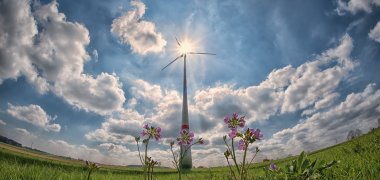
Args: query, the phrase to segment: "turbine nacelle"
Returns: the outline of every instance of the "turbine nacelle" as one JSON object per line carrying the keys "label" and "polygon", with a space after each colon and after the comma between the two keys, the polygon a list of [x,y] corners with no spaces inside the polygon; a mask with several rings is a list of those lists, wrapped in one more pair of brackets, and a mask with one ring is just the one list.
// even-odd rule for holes
{"label": "turbine nacelle", "polygon": [[177,38],[175,38],[178,45],[178,51],[180,55],[177,57],[164,67],[160,70],[163,70],[173,63],[179,59],[183,57],[185,58],[186,55],[191,54],[209,55],[215,55],[217,54],[209,53],[197,52],[193,52],[193,46],[191,42],[185,41],[181,43],[179,41]]}

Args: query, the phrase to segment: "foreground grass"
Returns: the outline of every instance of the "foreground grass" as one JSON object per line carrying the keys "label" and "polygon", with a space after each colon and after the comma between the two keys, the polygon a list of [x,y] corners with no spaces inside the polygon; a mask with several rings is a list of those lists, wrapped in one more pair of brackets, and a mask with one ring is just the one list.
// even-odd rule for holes
{"label": "foreground grass", "polygon": [[[0,144],[0,179],[87,179],[87,174],[82,161],[72,160],[22,148],[11,146],[4,144]],[[380,179],[380,128],[367,134],[348,142],[310,153],[309,158],[313,160],[316,159],[328,161],[335,160],[341,161],[331,169],[326,170],[324,174],[324,179]],[[133,168],[118,166],[103,166],[102,168],[91,175],[92,179],[143,179],[143,173],[140,168]],[[214,168],[204,168],[200,169],[196,168],[189,172],[184,174],[185,179],[228,179],[229,170],[225,167],[218,167]],[[268,166],[269,162],[255,164],[249,171],[249,177],[253,179],[265,179],[263,168]],[[171,169],[156,169],[154,175],[156,179],[177,179],[177,175],[175,171]],[[274,161],[282,167],[296,157],[291,157]]]}

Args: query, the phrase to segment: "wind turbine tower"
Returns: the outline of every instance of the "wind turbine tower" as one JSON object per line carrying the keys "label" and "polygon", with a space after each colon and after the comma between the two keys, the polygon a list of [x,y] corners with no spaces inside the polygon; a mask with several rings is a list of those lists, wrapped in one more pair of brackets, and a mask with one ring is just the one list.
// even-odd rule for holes
{"label": "wind turbine tower", "polygon": [[[163,68],[161,69],[163,70],[179,59],[183,57],[184,65],[183,88],[183,95],[182,116],[182,124],[181,129],[184,129],[189,130],[190,128],[189,124],[188,109],[187,96],[187,92],[186,65],[186,61],[187,55],[217,55],[212,53],[192,52],[192,45],[188,42],[180,43],[176,37],[176,40],[180,54],[178,57],[177,57]],[[192,163],[191,148],[189,148],[184,156],[183,160],[182,161],[182,169],[190,170],[192,167]],[[182,145],[180,149],[181,153],[182,154],[186,147],[186,145]]]}

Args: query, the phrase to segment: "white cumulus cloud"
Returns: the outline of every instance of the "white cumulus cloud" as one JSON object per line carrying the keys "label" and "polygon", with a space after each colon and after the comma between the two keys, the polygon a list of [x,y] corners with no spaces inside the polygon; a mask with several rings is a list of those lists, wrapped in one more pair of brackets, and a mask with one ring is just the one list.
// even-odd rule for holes
{"label": "white cumulus cloud", "polygon": [[0,25],[0,85],[6,79],[16,79],[22,75],[24,75],[29,83],[33,84],[37,91],[41,93],[44,93],[48,91],[48,83],[41,75],[37,73],[37,70],[30,58],[33,53],[33,40],[37,33],[37,28],[35,20],[30,9],[30,1],[26,0],[22,0],[18,1],[5,1],[0,4]]}
{"label": "white cumulus cloud", "polygon": [[380,21],[378,22],[377,23],[373,29],[372,28],[368,35],[370,38],[380,43]]}
{"label": "white cumulus cloud", "polygon": [[43,5],[38,2],[34,2],[34,12],[31,11],[31,2],[28,0],[21,0],[19,1],[6,1],[0,4],[0,23],[5,26],[0,26],[0,84],[6,79],[16,79],[21,76],[25,76],[28,82],[34,85],[38,92],[44,93],[50,90],[75,107],[104,115],[121,108],[125,100],[124,93],[118,78],[115,74],[102,73],[94,77],[94,76],[84,73],[84,65],[90,58],[86,48],[90,41],[88,29],[80,23],[67,21],[65,14],[58,12],[58,4],[56,1]]}
{"label": "white cumulus cloud", "polygon": [[8,106],[7,113],[12,116],[19,120],[21,120],[43,128],[48,131],[60,132],[61,126],[58,124],[51,124],[51,121],[55,119],[49,115],[38,105],[33,104],[26,106],[15,106],[11,104],[8,104]]}
{"label": "white cumulus cloud", "polygon": [[15,128],[16,132],[20,134],[21,136],[26,137],[32,137],[33,136],[34,138],[34,135],[27,130],[23,128]]}
{"label": "white cumulus cloud", "polygon": [[364,11],[364,12],[368,13],[372,12],[372,7],[375,6],[380,6],[380,1],[378,0],[350,0],[347,2],[340,0],[337,1],[338,4],[337,11],[339,15],[343,15],[346,13],[344,12],[349,12],[353,14],[356,14],[357,12]]}
{"label": "white cumulus cloud", "polygon": [[290,128],[282,130],[274,134],[271,138],[264,141],[259,144],[262,148],[262,152],[278,154],[296,154],[303,150],[307,150],[307,151],[319,149],[336,143],[336,141],[340,142],[345,140],[348,132],[351,130],[359,129],[363,131],[367,131],[377,126],[377,120],[380,114],[377,110],[380,106],[380,90],[375,90],[375,84],[369,84],[362,92],[349,94],[344,101],[324,112],[319,112],[315,113],[310,117],[298,124]]}
{"label": "white cumulus cloud", "polygon": [[161,33],[156,32],[156,28],[154,23],[147,21],[141,19],[145,13],[146,7],[144,3],[139,1],[131,1],[131,5],[135,8],[126,13],[122,16],[114,20],[112,24],[111,32],[117,35],[123,43],[130,45],[133,52],[144,55],[148,53],[155,53],[162,52],[166,44],[166,42]]}

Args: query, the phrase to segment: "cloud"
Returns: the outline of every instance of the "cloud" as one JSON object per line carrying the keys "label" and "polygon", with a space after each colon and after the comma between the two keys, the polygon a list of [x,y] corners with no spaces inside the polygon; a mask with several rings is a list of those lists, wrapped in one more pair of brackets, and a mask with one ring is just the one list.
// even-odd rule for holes
{"label": "cloud", "polygon": [[4,125],[8,124],[2,120],[0,120],[0,125],[6,126]]}
{"label": "cloud", "polygon": [[119,82],[119,78],[114,74],[102,73],[95,77],[95,78],[89,75],[82,74],[78,77],[71,77],[66,79],[62,81],[56,82],[54,92],[58,95],[62,96],[68,103],[74,106],[84,110],[91,111],[104,115],[108,114],[121,108],[125,100],[124,91],[121,89],[123,85]]}
{"label": "cloud", "polygon": [[36,126],[44,128],[46,131],[50,131],[59,132],[61,128],[59,124],[51,124],[51,121],[55,119],[56,117],[53,118],[46,113],[40,106],[32,104],[27,106],[15,106],[11,104],[8,104],[8,106],[7,113],[12,116],[19,120],[21,120],[32,124]]}
{"label": "cloud", "polygon": [[96,62],[97,62],[99,57],[98,52],[96,49],[92,51],[92,55],[95,61]]}
{"label": "cloud", "polygon": [[144,3],[139,1],[131,1],[131,4],[134,8],[122,16],[114,19],[112,25],[111,32],[115,34],[120,38],[121,42],[131,45],[131,48],[133,52],[144,55],[148,53],[157,53],[162,52],[167,42],[163,38],[161,33],[156,32],[155,24],[151,22],[147,21],[141,19],[145,13],[146,7]]}
{"label": "cloud", "polygon": [[124,144],[128,143],[132,143],[136,140],[133,138],[140,135],[140,130],[142,130],[137,127],[142,127],[144,120],[144,116],[133,110],[129,109],[123,109],[125,110],[119,111],[118,115],[114,115],[114,117],[110,117],[104,122],[102,124],[100,128],[94,131],[87,133],[85,136],[87,139],[100,142],[110,142]]}
{"label": "cloud", "polygon": [[16,79],[22,75],[26,77],[27,81],[35,86],[38,92],[44,93],[50,90],[75,107],[103,115],[113,113],[111,112],[120,108],[125,100],[124,93],[118,78],[115,74],[102,73],[94,77],[83,72],[84,64],[90,59],[86,47],[90,41],[89,33],[87,29],[84,25],[74,22],[70,22],[66,20],[66,16],[58,11],[58,4],[55,0],[43,6],[36,1],[33,5],[34,13],[30,8],[30,1],[26,0],[19,1],[7,1],[0,4],[0,21],[5,25],[0,27],[0,84],[6,79]]}
{"label": "cloud", "polygon": [[60,81],[73,76],[79,76],[83,71],[84,63],[89,60],[89,56],[84,47],[90,43],[89,32],[82,24],[65,21],[67,20],[64,14],[58,12],[58,4],[55,0],[50,3],[45,5],[36,5],[36,9],[33,14],[37,23],[42,30],[36,35],[36,53],[31,59],[43,72],[44,77],[51,81]]}
{"label": "cloud", "polygon": [[[305,108],[331,93],[338,87],[339,83],[356,65],[349,57],[350,52],[352,51],[353,45],[351,37],[347,35],[341,38],[341,43],[338,47],[328,50],[318,57],[316,61],[306,63],[298,67],[290,82],[290,84],[284,92],[284,103],[281,108],[281,112],[293,112],[299,109]],[[323,66],[327,66],[331,63],[338,63],[335,66],[323,69]]]}
{"label": "cloud", "polygon": [[[149,83],[138,78],[137,80],[133,81],[130,90],[134,102],[139,104],[139,109],[124,109],[115,114],[111,117],[107,118],[105,122],[102,123],[101,127],[86,134],[85,137],[90,140],[101,142],[109,142],[119,144],[127,144],[134,143],[134,137],[139,136],[144,122],[154,126],[160,126],[163,130],[161,135],[167,139],[173,139],[178,136],[181,123],[182,103],[182,99],[177,91],[163,89],[158,85]],[[196,134],[215,128],[217,121],[210,120],[209,116],[208,116],[191,104],[189,106],[189,116],[192,120],[191,125]]]}
{"label": "cloud", "polygon": [[118,154],[126,154],[132,152],[124,146],[111,143],[102,143],[104,144],[100,144],[99,147],[105,150],[109,153]]}
{"label": "cloud", "polygon": [[377,125],[377,118],[379,117],[380,113],[377,109],[380,107],[380,90],[375,90],[375,84],[369,84],[362,92],[349,94],[344,101],[324,112],[319,112],[315,113],[310,117],[291,128],[285,129],[273,134],[272,138],[260,143],[259,147],[263,147],[261,152],[268,154],[282,152],[285,154],[293,154],[298,153],[303,150],[315,150],[335,144],[337,140],[340,142],[346,139],[346,136],[349,131],[353,129],[360,129],[366,132]]}
{"label": "cloud", "polygon": [[28,130],[21,128],[15,128],[16,132],[21,134],[21,136],[33,136]]}
{"label": "cloud", "polygon": [[22,0],[20,1],[5,1],[0,4],[0,25],[1,23],[0,29],[0,85],[6,79],[16,79],[22,75],[25,75],[26,79],[29,83],[33,84],[37,91],[41,93],[47,92],[49,88],[47,81],[37,72],[37,68],[33,64],[29,57],[33,54],[33,40],[37,33],[37,27],[33,16],[30,9],[30,2],[26,0]]}
{"label": "cloud", "polygon": [[380,43],[380,21],[378,22],[377,23],[373,29],[372,28],[368,35],[369,37],[370,38]]}
{"label": "cloud", "polygon": [[[102,143],[95,147],[89,147],[85,145],[79,145],[71,144],[63,140],[49,140],[47,144],[42,148],[42,150],[55,154],[68,157],[81,159],[84,160],[88,160],[99,163],[121,165],[139,165],[140,161],[138,158],[138,151],[132,151],[125,146],[111,143]],[[170,156],[169,152],[164,151],[151,148],[150,147],[149,154],[155,154],[154,159],[159,161],[168,166],[170,162],[168,160]],[[38,144],[40,143],[36,142]]]}
{"label": "cloud", "polygon": [[325,107],[331,104],[331,100],[338,96],[336,90],[340,82],[344,80],[357,64],[349,58],[350,53],[353,47],[351,36],[346,35],[341,38],[340,44],[337,47],[326,50],[314,60],[303,64],[298,67],[294,68],[290,65],[280,69],[273,70],[263,82],[256,86],[252,86],[236,89],[230,85],[223,85],[209,88],[205,90],[197,91],[194,96],[194,101],[196,108],[204,112],[209,112],[215,118],[221,119],[228,112],[234,111],[247,116],[250,121],[264,120],[274,115],[298,111],[310,107],[314,107],[318,109]]}
{"label": "cloud", "polygon": [[378,0],[349,0],[348,2],[344,2],[341,0],[337,0],[338,6],[336,10],[337,11],[339,15],[345,15],[345,12],[349,12],[353,14],[355,14],[360,11],[364,11],[364,12],[368,13],[372,12],[372,6],[380,6],[380,1]]}
{"label": "cloud", "polygon": [[98,149],[94,148],[87,147],[86,145],[74,145],[67,142],[63,140],[48,140],[48,145],[44,148],[45,150],[54,154],[73,158],[77,158],[87,160],[98,162],[102,162],[105,157]]}

